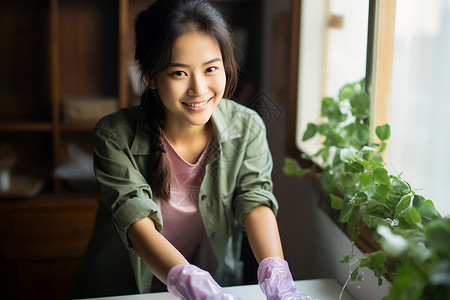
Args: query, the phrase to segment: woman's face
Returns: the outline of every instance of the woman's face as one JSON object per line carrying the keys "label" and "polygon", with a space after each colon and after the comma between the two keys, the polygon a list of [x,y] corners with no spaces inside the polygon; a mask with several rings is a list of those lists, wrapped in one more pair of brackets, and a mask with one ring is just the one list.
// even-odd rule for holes
{"label": "woman's face", "polygon": [[151,82],[151,87],[156,88],[165,107],[166,117],[166,125],[184,126],[201,126],[207,123],[216,107],[222,98],[225,90],[226,78],[220,47],[216,40],[204,32],[189,32],[176,39],[172,51],[172,60],[168,68],[163,71],[156,76],[155,80]]}

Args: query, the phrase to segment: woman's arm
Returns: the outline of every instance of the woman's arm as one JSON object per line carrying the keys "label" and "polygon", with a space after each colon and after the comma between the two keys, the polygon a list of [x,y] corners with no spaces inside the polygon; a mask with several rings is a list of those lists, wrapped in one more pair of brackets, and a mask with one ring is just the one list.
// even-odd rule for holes
{"label": "woman's arm", "polygon": [[277,224],[275,216],[272,210],[266,206],[259,206],[247,215],[244,220],[244,224],[248,237],[249,243],[257,261],[259,264],[264,258],[271,257],[277,257],[284,259],[282,247]]}
{"label": "woman's arm", "polygon": [[182,299],[198,299],[206,297],[209,299],[221,299],[238,300],[240,299],[222,289],[212,277],[209,272],[203,270],[194,265],[190,265],[179,251],[155,229],[153,220],[148,217],[133,223],[128,231],[128,235],[136,252],[153,274],[166,284],[170,293]]}
{"label": "woman's arm", "polygon": [[188,262],[180,252],[161,234],[156,229],[153,220],[147,217],[132,224],[128,231],[128,236],[133,246],[136,253],[143,261],[149,270],[160,280],[165,283],[167,283],[167,275],[171,268],[180,264],[188,264]]}
{"label": "woman's arm", "polygon": [[255,209],[244,218],[244,223],[250,245],[259,265],[257,273],[258,280],[258,284],[268,300],[278,300],[282,299],[303,300],[309,299],[316,300],[298,291],[295,286],[288,264],[284,259],[278,228],[275,216],[270,208],[266,206],[260,206]]}

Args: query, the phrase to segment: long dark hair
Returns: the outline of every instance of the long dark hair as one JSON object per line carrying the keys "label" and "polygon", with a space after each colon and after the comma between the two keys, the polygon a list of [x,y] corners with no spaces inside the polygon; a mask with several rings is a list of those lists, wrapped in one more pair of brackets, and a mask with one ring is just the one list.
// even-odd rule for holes
{"label": "long dark hair", "polygon": [[135,58],[139,65],[143,81],[147,86],[141,97],[141,105],[144,109],[147,118],[146,129],[149,135],[151,144],[150,163],[151,173],[149,179],[149,183],[155,195],[159,198],[166,200],[170,198],[170,168],[169,163],[161,148],[165,121],[165,114],[164,107],[156,90],[150,88],[148,84],[155,79],[156,75],[167,68],[170,64],[173,44],[178,37],[193,31],[201,31],[207,33],[217,41],[220,47],[226,76],[226,83],[224,97],[231,98],[236,88],[238,77],[238,68],[234,55],[234,40],[229,26],[219,11],[208,2],[203,0],[158,0],[137,16],[135,27]]}

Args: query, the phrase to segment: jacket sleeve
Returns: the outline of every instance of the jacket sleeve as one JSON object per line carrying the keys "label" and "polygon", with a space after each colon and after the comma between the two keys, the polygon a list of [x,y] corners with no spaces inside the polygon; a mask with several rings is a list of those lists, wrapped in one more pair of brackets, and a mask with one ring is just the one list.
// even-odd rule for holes
{"label": "jacket sleeve", "polygon": [[234,208],[236,217],[242,227],[244,227],[243,223],[245,216],[259,206],[265,205],[271,208],[276,216],[278,209],[278,202],[273,194],[272,171],[273,165],[272,158],[266,136],[266,131],[264,123],[260,117],[254,112],[250,115],[250,119],[246,132],[246,140],[243,159],[237,178],[236,185],[234,203]]}
{"label": "jacket sleeve", "polygon": [[158,205],[153,199],[152,191],[144,177],[139,170],[135,160],[130,149],[118,135],[114,132],[97,126],[94,132],[93,140],[94,152],[94,169],[100,188],[100,205],[110,210],[113,226],[125,246],[132,250],[132,246],[128,238],[127,233],[130,226],[135,222],[148,216],[152,218],[156,225],[157,229],[161,231],[162,227],[162,216]]}

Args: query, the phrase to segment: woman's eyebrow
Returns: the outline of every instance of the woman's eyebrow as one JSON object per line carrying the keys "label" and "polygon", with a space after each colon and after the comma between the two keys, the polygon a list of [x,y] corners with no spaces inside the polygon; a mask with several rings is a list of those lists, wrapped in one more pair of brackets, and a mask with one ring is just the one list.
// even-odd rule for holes
{"label": "woman's eyebrow", "polygon": [[[190,66],[186,64],[174,62],[173,62],[169,64],[169,67],[176,67],[189,68]],[[218,57],[215,58],[210,60],[202,64],[204,65],[202,66],[207,65],[216,62],[220,61],[222,60]]]}

